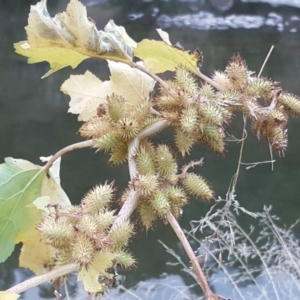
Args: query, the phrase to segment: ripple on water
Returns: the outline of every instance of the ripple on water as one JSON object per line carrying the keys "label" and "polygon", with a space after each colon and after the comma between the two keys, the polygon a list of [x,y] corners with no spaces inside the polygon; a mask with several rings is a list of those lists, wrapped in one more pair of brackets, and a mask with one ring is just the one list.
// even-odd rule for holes
{"label": "ripple on water", "polygon": [[201,11],[195,14],[189,14],[177,15],[173,17],[166,15],[160,15],[156,21],[158,26],[164,29],[175,26],[176,27],[188,27],[192,29],[205,30],[215,30],[238,29],[257,29],[264,26],[275,27],[278,31],[282,31],[286,30],[292,32],[297,32],[300,27],[300,17],[295,15],[291,16],[283,16],[274,12],[270,12],[267,16],[240,14],[232,14],[225,16],[218,16],[210,12]]}

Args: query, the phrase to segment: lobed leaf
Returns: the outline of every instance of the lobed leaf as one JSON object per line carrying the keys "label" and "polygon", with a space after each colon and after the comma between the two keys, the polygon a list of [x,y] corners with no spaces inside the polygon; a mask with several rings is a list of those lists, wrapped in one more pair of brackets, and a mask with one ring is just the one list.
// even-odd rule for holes
{"label": "lobed leaf", "polygon": [[71,49],[67,49],[59,47],[46,47],[34,48],[26,41],[13,44],[15,49],[18,54],[28,57],[28,63],[33,64],[45,61],[48,61],[51,69],[45,74],[44,74],[42,78],[45,78],[50,75],[59,70],[68,66],[72,67],[74,69],[84,60],[89,58],[89,57]]}
{"label": "lobed leaf", "polygon": [[61,87],[61,91],[67,94],[71,97],[69,104],[69,108],[68,112],[79,115],[78,118],[79,121],[86,121],[91,118],[97,115],[97,109],[100,104],[106,102],[106,97],[107,91],[105,86],[103,82],[97,77],[89,71],[86,71],[84,75],[71,75],[69,79],[64,82]]}
{"label": "lobed leaf", "polygon": [[86,121],[97,115],[97,109],[99,105],[106,102],[107,96],[113,94],[122,95],[125,99],[127,104],[127,109],[131,109],[136,105],[142,102],[143,99],[148,98],[154,87],[154,80],[146,74],[125,64],[120,63],[108,60],[108,64],[111,72],[110,80],[103,82],[90,72],[88,71],[83,75],[74,75],[64,82],[60,89],[71,97],[69,112],[76,114],[79,114],[78,119],[82,121]]}
{"label": "lobed leaf", "polygon": [[29,58],[28,63],[35,63],[43,61],[49,62],[51,70],[42,77],[44,78],[61,69],[67,66],[75,68],[84,60],[90,57],[95,57],[103,59],[109,59],[125,63],[130,64],[132,60],[132,48],[123,40],[123,35],[131,46],[135,42],[130,39],[125,30],[116,26],[112,20],[107,24],[103,31],[97,29],[94,21],[87,16],[87,12],[85,7],[79,0],[70,0],[65,12],[59,13],[52,19],[47,10],[46,4],[47,0],[42,0],[31,7],[26,30],[28,41],[20,42],[14,45],[17,53]]}

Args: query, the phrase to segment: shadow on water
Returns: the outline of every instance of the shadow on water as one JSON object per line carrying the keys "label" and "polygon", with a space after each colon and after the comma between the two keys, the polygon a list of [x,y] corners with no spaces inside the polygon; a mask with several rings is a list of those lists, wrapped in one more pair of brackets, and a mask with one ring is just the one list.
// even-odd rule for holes
{"label": "shadow on water", "polygon": [[[155,28],[159,26],[166,28],[173,43],[179,42],[187,49],[200,48],[204,55],[203,73],[209,75],[216,69],[223,69],[233,53],[240,53],[246,60],[250,69],[258,72],[270,47],[274,45],[275,49],[266,66],[263,75],[281,83],[282,88],[296,94],[300,94],[299,76],[300,64],[298,23],[300,19],[300,9],[294,5],[286,6],[273,6],[267,3],[250,3],[250,1],[221,1],[228,5],[227,9],[218,8],[215,1],[126,1],[122,3],[114,0],[110,1],[84,0],[88,7],[88,15],[96,21],[99,29],[103,28],[109,19],[114,19],[117,25],[124,25],[131,37],[138,41],[144,38],[158,38]],[[26,26],[29,5],[36,1],[7,1],[0,3],[0,33],[1,37],[0,74],[1,97],[0,102],[0,158],[11,156],[28,160],[39,164],[39,157],[52,154],[62,147],[81,140],[76,132],[80,126],[74,115],[66,114],[69,99],[59,91],[61,84],[72,74],[81,74],[88,69],[104,80],[109,78],[106,62],[90,60],[84,62],[75,70],[65,69],[44,80],[39,79],[48,69],[48,64],[27,65],[25,59],[15,54],[12,44],[25,39],[24,25]],[[261,165],[249,171],[242,169],[237,189],[238,200],[243,206],[251,211],[260,211],[264,204],[271,204],[274,208],[273,212],[279,216],[282,224],[292,224],[300,215],[298,176],[299,172],[299,145],[297,133],[299,121],[294,119],[289,122],[289,147],[284,158],[276,157],[275,172],[271,171],[270,165]],[[171,228],[159,223],[153,232],[144,233],[138,231],[130,246],[138,261],[138,270],[128,272],[125,286],[131,287],[142,281],[153,282],[153,289],[160,287],[162,300],[171,298],[167,286],[181,285],[187,286],[195,283],[190,276],[181,272],[179,267],[166,266],[171,257],[157,241],[159,239],[179,254],[187,264],[185,256]],[[115,180],[120,192],[126,186],[128,179],[127,167],[109,168],[106,155],[95,155],[92,151],[83,150],[68,155],[62,159],[62,185],[73,203],[78,203],[85,192],[99,182]],[[206,162],[200,171],[211,183],[218,195],[224,196],[232,176],[235,172],[239,148],[237,144],[228,144],[228,151],[224,157],[213,154],[205,147],[197,146],[192,153],[192,160],[204,156]],[[30,271],[18,269],[17,258],[21,247],[16,247],[15,251],[8,261],[0,265],[0,290],[6,289],[30,276]],[[263,141],[258,142],[250,133],[250,128],[243,162],[270,160],[268,145]],[[209,208],[210,204],[193,202],[185,208],[180,224],[189,230],[189,221],[199,219]],[[53,298],[53,293],[48,284],[25,293],[23,300]],[[64,10],[67,1],[49,0],[49,10],[51,14]],[[227,131],[237,136],[241,136],[241,117],[237,116]],[[155,139],[161,141],[169,140],[170,132],[165,131]],[[185,293],[192,299],[201,294],[198,288]],[[247,227],[249,223],[246,218],[243,225]],[[118,297],[113,291],[111,298]],[[299,235],[299,227],[294,230]]]}

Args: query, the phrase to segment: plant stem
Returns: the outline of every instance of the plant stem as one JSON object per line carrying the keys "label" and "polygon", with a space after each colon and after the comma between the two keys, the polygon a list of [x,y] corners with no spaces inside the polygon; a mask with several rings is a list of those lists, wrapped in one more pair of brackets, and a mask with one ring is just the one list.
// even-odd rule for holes
{"label": "plant stem", "polygon": [[272,45],[266,57],[262,66],[258,75],[258,77],[260,77],[268,60],[274,48],[274,45]]}
{"label": "plant stem", "polygon": [[[16,293],[20,293],[25,291],[40,284],[51,280],[64,275],[77,271],[80,268],[75,264],[68,264],[54,270],[52,270],[42,275],[36,276],[17,285],[9,289],[8,291]],[[149,126],[142,131],[134,140],[129,146],[129,167],[131,180],[136,176],[137,172],[135,159],[134,158],[138,150],[140,141],[145,138],[160,131],[168,126],[167,121],[161,120]],[[138,197],[138,191],[132,190],[126,201],[122,207],[112,227],[112,229],[117,227],[128,219],[133,212],[137,205]],[[76,143],[68,146],[60,150],[54,154],[44,167],[44,169],[49,169],[54,162],[60,157],[68,152],[78,149],[89,147],[93,147],[95,141],[91,140],[87,140],[87,141]]]}
{"label": "plant stem", "polygon": [[[165,120],[161,120],[147,127],[129,144],[128,149],[128,163],[130,178],[132,182],[135,179],[138,173],[137,169],[136,160],[136,155],[139,148],[140,142],[142,140],[153,134],[154,134],[162,130],[168,126],[168,122]],[[132,188],[128,197],[120,210],[116,219],[111,229],[112,231],[116,228],[121,224],[129,219],[131,215],[137,206],[139,197],[139,193]]]}
{"label": "plant stem", "polygon": [[244,122],[243,127],[242,139],[239,156],[238,164],[236,172],[233,177],[233,179],[230,191],[229,190],[230,198],[231,199],[233,198],[231,197],[235,194],[235,190],[237,182],[239,175],[241,164],[241,162],[243,154],[244,147],[246,135],[246,131],[247,119],[245,115],[246,114],[243,114],[243,118]]}
{"label": "plant stem", "polygon": [[131,215],[134,211],[137,206],[139,197],[139,193],[136,190],[132,189],[131,189],[130,193],[125,202],[122,206],[118,213],[117,217],[113,224],[111,228],[111,231],[115,230],[116,228],[129,219]]}
{"label": "plant stem", "polygon": [[178,96],[174,90],[163,80],[155,74],[148,70],[148,69],[141,65],[136,63],[132,63],[131,65],[132,67],[137,69],[145,73],[151,77],[165,89],[172,97],[177,98]]}
{"label": "plant stem", "polygon": [[[181,228],[173,215],[170,212],[167,216],[168,221],[177,235],[191,261],[198,278],[201,286],[208,300],[215,300],[220,299],[210,290],[204,274],[190,245],[189,244]],[[128,151],[128,163],[131,182],[135,179],[138,173],[135,159],[141,141],[149,136],[162,130],[168,126],[168,122],[165,120],[161,120],[147,127],[129,144]],[[42,275],[36,276],[17,285],[9,289],[8,291],[16,293],[20,293],[25,291],[40,284],[78,270],[80,268],[75,264],[68,264]],[[113,230],[121,224],[128,220],[137,206],[139,197],[138,191],[132,189],[128,197],[120,210],[111,230]],[[53,155],[43,168],[45,170],[49,169],[54,162],[60,157],[67,153],[75,150],[94,146],[94,140],[88,140],[82,142],[76,143],[63,148]],[[142,66],[135,63],[131,66],[147,74],[157,82],[173,97],[177,97],[176,92],[172,89],[160,78]],[[218,88],[212,80],[208,78],[208,82],[215,87]],[[201,72],[201,74],[206,78]]]}
{"label": "plant stem", "polygon": [[220,91],[224,90],[224,88],[214,81],[202,73],[201,74],[200,70],[198,70],[198,74],[197,74],[200,78],[208,83],[218,90]]}
{"label": "plant stem", "polygon": [[207,300],[215,300],[219,299],[219,296],[218,296],[212,292],[209,286],[205,276],[201,268],[193,250],[192,249],[182,229],[175,218],[172,213],[168,213],[167,215],[167,219],[172,228],[173,229],[184,248],[192,264],[194,272],[195,272],[197,276],[204,293]]}
{"label": "plant stem", "polygon": [[130,178],[132,181],[137,175],[137,168],[135,159],[137,152],[139,148],[140,141],[148,137],[149,136],[154,134],[162,130],[168,126],[168,122],[165,120],[161,120],[147,127],[142,131],[140,133],[129,145],[128,148],[128,162]]}
{"label": "plant stem", "polygon": [[[161,85],[171,96],[175,98],[179,96],[176,93],[168,84],[155,74],[153,73],[143,66],[136,63],[131,63],[131,66],[145,73],[151,77]],[[223,87],[202,73],[201,73],[199,69],[197,75],[203,80],[205,81],[217,89],[217,90],[222,91],[223,89]]]}
{"label": "plant stem", "polygon": [[63,148],[54,154],[46,164],[43,168],[47,170],[48,169],[49,169],[54,162],[60,157],[67,153],[75,150],[89,147],[93,147],[94,143],[94,140],[88,140],[86,141],[81,142],[73,144],[72,144]]}
{"label": "plant stem", "polygon": [[203,164],[204,158],[199,159],[201,160],[196,161],[192,161],[188,164],[184,166],[183,165],[182,172],[182,173],[178,175],[177,176],[182,179],[185,178],[186,174],[190,168],[194,168],[196,166],[202,166]]}
{"label": "plant stem", "polygon": [[279,90],[275,90],[273,91],[272,100],[268,108],[270,110],[274,110],[278,102],[278,99],[282,91],[281,89],[277,89]]}
{"label": "plant stem", "polygon": [[[168,213],[167,216],[168,221],[172,227],[178,237],[184,248],[191,262],[199,280],[201,286],[205,294],[207,300],[216,300],[220,298],[213,293],[210,289],[205,276],[193,251],[180,226],[172,213]],[[168,126],[167,121],[163,120],[149,126],[145,129],[130,143],[128,153],[128,161],[130,177],[132,182],[138,174],[136,163],[136,155],[139,147],[140,141],[149,136],[163,129]],[[111,230],[113,230],[121,224],[129,219],[130,216],[133,212],[137,205],[139,197],[139,193],[132,188],[129,195],[124,204],[119,212],[117,217],[113,225]],[[202,164],[202,159],[198,162],[194,163],[195,165]],[[191,167],[191,164],[188,166]]]}
{"label": "plant stem", "polygon": [[29,289],[39,285],[45,282],[50,281],[54,279],[79,270],[79,266],[77,264],[71,263],[73,264],[68,264],[58,268],[50,271],[44,274],[36,276],[20,283],[7,290],[9,292],[18,293],[18,294],[23,292]]}

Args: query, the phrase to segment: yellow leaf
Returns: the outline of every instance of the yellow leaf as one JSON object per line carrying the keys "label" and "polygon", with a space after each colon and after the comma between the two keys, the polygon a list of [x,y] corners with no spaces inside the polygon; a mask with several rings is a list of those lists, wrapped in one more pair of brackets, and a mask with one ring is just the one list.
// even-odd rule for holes
{"label": "yellow leaf", "polygon": [[73,69],[77,67],[81,62],[90,57],[85,55],[84,55],[75,51],[71,49],[50,46],[48,47],[43,47],[33,48],[27,41],[23,41],[15,44],[14,45],[16,53],[20,54],[29,58],[28,61],[29,64],[32,64],[44,61],[48,61],[50,65],[51,70],[46,73],[42,78],[46,78],[46,77],[63,68],[69,66],[73,68]]}
{"label": "yellow leaf", "polygon": [[[50,269],[50,267],[53,262],[54,252],[52,252],[50,247],[43,242],[42,237],[36,227],[37,224],[33,224],[30,228],[28,228],[24,231],[20,232],[16,238],[16,243],[21,242],[22,240],[23,245],[19,259],[19,266],[30,269],[37,275],[43,274]],[[27,206],[28,213],[32,212],[33,213],[39,214],[41,220],[42,214],[42,210],[44,210],[46,205],[49,204],[49,197],[40,197],[31,205]]]}
{"label": "yellow leaf", "polygon": [[103,275],[109,278],[112,278],[113,274],[108,274],[105,270],[113,266],[113,261],[115,257],[115,254],[108,252],[103,252],[101,251],[96,254],[91,264],[89,264],[87,268],[82,268],[78,275],[78,281],[82,281],[86,292],[95,293],[101,293],[105,292],[103,284],[99,282],[99,275]]}
{"label": "yellow leaf", "polygon": [[105,88],[104,83],[93,74],[89,71],[86,71],[84,75],[71,75],[69,79],[66,80],[61,87],[61,91],[70,96],[71,98],[69,105],[70,107],[68,112],[75,114],[79,114],[78,120],[85,121],[89,119],[97,114],[97,108],[100,103],[104,103],[106,100],[107,92]]}
{"label": "yellow leaf", "polygon": [[28,41],[18,43],[14,45],[17,53],[29,57],[28,63],[35,63],[48,60],[51,70],[43,76],[48,76],[54,72],[67,66],[74,68],[83,60],[90,57],[97,57],[103,59],[109,59],[125,63],[130,64],[132,60],[132,49],[123,39],[118,28],[113,22],[109,22],[102,32],[97,29],[94,21],[88,18],[85,6],[79,0],[71,0],[67,7],[66,12],[60,13],[53,18],[51,18],[47,10],[46,4],[46,0],[42,0],[31,7],[26,30]]}
{"label": "yellow leaf", "polygon": [[106,83],[107,87],[111,92],[110,93],[114,92],[115,94],[122,95],[125,99],[131,105],[136,105],[140,103],[142,99],[148,98],[150,93],[152,92],[155,84],[155,82],[151,77],[144,73],[127,65],[111,61],[109,61],[109,66],[111,74],[110,81]]}
{"label": "yellow leaf", "polygon": [[3,300],[15,300],[19,298],[21,296],[18,294],[6,291],[0,291],[0,299]]}
{"label": "yellow leaf", "polygon": [[99,104],[106,102],[107,96],[113,93],[121,95],[124,97],[128,104],[127,110],[141,102],[141,100],[147,98],[153,90],[155,82],[151,77],[144,73],[127,65],[118,62],[108,61],[108,63],[111,73],[110,81],[103,82],[90,72],[88,71],[83,75],[75,75],[66,80],[61,87],[62,91],[71,97],[69,112],[79,115],[78,119],[82,121],[86,121],[96,115]]}
{"label": "yellow leaf", "polygon": [[185,51],[173,46],[167,45],[165,42],[145,39],[139,43],[137,48],[134,51],[135,56],[143,60],[146,67],[150,70],[155,73],[162,73],[166,71],[175,71],[176,67],[181,66],[185,67],[188,70],[195,74],[199,74],[198,65],[202,63],[202,57],[199,51],[197,50],[192,53]]}

